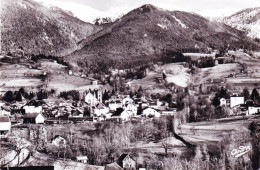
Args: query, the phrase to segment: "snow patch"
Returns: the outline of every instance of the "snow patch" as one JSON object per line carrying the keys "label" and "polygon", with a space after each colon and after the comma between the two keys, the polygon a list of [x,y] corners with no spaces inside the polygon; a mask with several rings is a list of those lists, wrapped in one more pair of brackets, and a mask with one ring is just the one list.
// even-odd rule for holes
{"label": "snow patch", "polygon": [[158,23],[157,25],[163,29],[167,29],[167,26],[163,25]]}
{"label": "snow patch", "polygon": [[183,22],[174,16],[172,14],[172,16],[178,23],[182,28],[188,28]]}

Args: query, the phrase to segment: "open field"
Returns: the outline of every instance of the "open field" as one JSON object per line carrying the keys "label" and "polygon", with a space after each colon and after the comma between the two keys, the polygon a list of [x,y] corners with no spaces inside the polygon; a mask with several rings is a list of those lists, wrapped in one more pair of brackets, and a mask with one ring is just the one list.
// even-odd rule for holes
{"label": "open field", "polygon": [[71,75],[69,75],[69,72],[66,66],[56,63],[55,61],[43,59],[38,61],[37,63],[32,64],[24,63],[14,64],[4,63],[0,62],[0,91],[3,95],[6,91],[10,90],[15,91],[13,90],[18,90],[22,87],[31,91],[35,91],[39,90],[39,88],[43,87],[49,90],[53,89],[57,92],[74,90],[85,91],[89,89],[97,88],[99,87],[91,85],[92,80],[86,77],[82,77],[82,75],[78,73],[74,73]]}
{"label": "open field", "polygon": [[194,83],[199,84],[204,83],[208,80],[217,79],[223,79],[229,75],[231,74],[235,74],[235,73],[239,72],[239,68],[240,68],[239,64],[233,63],[231,64],[221,64],[213,67],[207,68],[203,68],[199,69],[197,74],[195,76],[193,80],[194,80]]}
{"label": "open field", "polygon": [[168,83],[172,83],[180,87],[187,87],[190,81],[190,74],[188,74],[189,69],[185,68],[182,64],[183,63],[169,63],[171,64],[166,64],[161,66],[157,66],[154,71],[149,72],[147,76],[145,78],[131,81],[130,83],[132,87],[137,87],[142,86],[144,90],[145,89],[149,89],[151,90],[156,87],[158,91],[160,89],[160,85],[162,85],[164,81],[162,77],[162,72],[165,71],[166,75],[166,82]]}
{"label": "open field", "polygon": [[15,64],[0,63],[1,64],[0,69],[0,75],[1,77],[0,82],[0,86],[1,92],[4,92],[10,90],[17,90],[22,87],[27,88],[34,89],[41,85],[42,85],[42,80],[39,78],[42,74],[43,76],[43,71],[38,69],[30,69],[27,67],[23,65]]}
{"label": "open field", "polygon": [[91,85],[91,80],[87,78],[82,78],[78,76],[69,75],[67,74],[62,73],[57,75],[52,75],[48,77],[47,89],[49,89],[49,90],[53,89],[59,92],[62,91],[79,90],[79,89],[85,91],[89,89],[89,88],[85,86],[90,85]]}
{"label": "open field", "polygon": [[[209,122],[200,122],[184,124],[180,125],[176,131],[176,133],[182,137],[186,141],[192,144],[197,145],[201,145],[205,144],[209,146],[216,146],[224,137],[233,133],[242,132],[247,132],[249,124],[253,121],[260,121],[259,117],[255,116],[256,117],[227,118],[221,119]],[[145,142],[143,141],[134,143],[131,145],[131,149],[134,149],[145,153],[149,153],[164,154],[165,152],[162,146],[162,141],[166,141],[169,145],[168,153],[182,156],[193,153],[193,149],[185,146],[182,142],[178,140],[173,137],[170,137],[157,142],[153,141],[149,141]]]}

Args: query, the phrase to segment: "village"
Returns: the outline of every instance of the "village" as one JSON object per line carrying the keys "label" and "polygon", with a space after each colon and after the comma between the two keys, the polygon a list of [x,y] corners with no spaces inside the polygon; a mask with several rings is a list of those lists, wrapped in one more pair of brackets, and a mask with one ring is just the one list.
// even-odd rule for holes
{"label": "village", "polygon": [[[168,101],[157,99],[153,99],[143,96],[132,95],[118,94],[112,95],[104,100],[104,90],[97,80],[92,79],[90,88],[80,95],[80,99],[76,101],[72,98],[68,100],[61,97],[55,97],[38,100],[36,99],[26,100],[23,96],[21,101],[8,103],[2,100],[0,104],[0,115],[0,132],[1,140],[8,138],[10,134],[14,132],[19,133],[23,131],[29,127],[29,140],[31,141],[35,140],[35,132],[40,133],[40,138],[37,138],[39,145],[41,145],[41,140],[44,143],[49,143],[54,146],[61,147],[66,145],[66,143],[76,143],[83,146],[86,145],[86,139],[83,134],[71,133],[60,130],[54,130],[55,124],[65,127],[66,124],[79,124],[83,125],[92,124],[99,124],[103,122],[114,122],[122,124],[131,121],[145,122],[152,119],[160,119],[161,117],[174,116],[174,128],[177,131],[178,126],[183,124],[183,120],[177,119],[179,112],[176,100],[172,99]],[[256,105],[254,101],[249,98],[249,94],[245,96],[235,93],[231,95],[226,95],[226,91],[225,87],[221,87],[220,94],[215,94],[216,101],[210,94],[213,105],[215,102],[217,106],[228,108],[229,114],[225,117],[247,116],[260,114],[260,106]],[[128,153],[121,155],[118,161],[105,165],[106,169],[136,169],[136,161]],[[75,158],[79,162],[88,164],[89,158],[85,155],[80,154]],[[194,86],[189,93],[195,94],[197,92],[201,91],[201,87]],[[259,97],[256,88],[251,96],[255,95],[255,100]],[[4,158],[1,158],[2,165],[9,161]]]}

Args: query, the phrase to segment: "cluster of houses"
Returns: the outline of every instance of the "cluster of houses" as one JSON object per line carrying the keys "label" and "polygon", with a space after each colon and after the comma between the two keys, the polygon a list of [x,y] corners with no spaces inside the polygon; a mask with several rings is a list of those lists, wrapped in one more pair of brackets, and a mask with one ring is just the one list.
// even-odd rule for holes
{"label": "cluster of houses", "polygon": [[220,106],[226,106],[230,107],[233,112],[232,111],[231,115],[250,115],[259,114],[260,112],[260,106],[255,105],[254,106],[253,101],[249,100],[245,100],[244,96],[240,96],[236,95],[235,96],[231,96],[229,99],[221,98],[220,101]]}
{"label": "cluster of houses", "polygon": [[46,119],[59,118],[86,118],[95,122],[107,120],[108,121],[127,121],[133,118],[148,117],[159,117],[162,115],[172,115],[176,112],[176,108],[172,107],[169,107],[168,103],[157,100],[146,99],[145,97],[139,98],[132,98],[128,95],[116,95],[112,96],[109,100],[102,100],[102,88],[96,88],[98,89],[88,90],[84,95],[83,100],[79,101],[65,100],[61,98],[50,98],[39,101],[35,100],[26,101],[24,98],[23,101],[10,104],[4,102],[0,103],[0,115],[2,119],[0,119],[0,128],[1,134],[6,134],[5,131],[10,131],[11,126],[7,126],[7,129],[1,128],[1,124],[5,123],[4,121],[21,124],[26,123],[34,124],[38,124],[45,123]]}
{"label": "cluster of houses", "polygon": [[152,101],[154,100],[148,100],[144,97],[140,98],[132,98],[131,99],[129,95],[119,95],[113,96],[108,100],[103,103],[102,98],[102,94],[101,96],[99,92],[93,92],[89,91],[85,97],[85,102],[87,103],[91,117],[93,117],[93,121],[111,120],[118,121],[127,121],[135,117],[159,117],[166,114],[168,115],[172,115],[176,112],[176,108],[170,108],[166,102],[162,102],[158,100]]}

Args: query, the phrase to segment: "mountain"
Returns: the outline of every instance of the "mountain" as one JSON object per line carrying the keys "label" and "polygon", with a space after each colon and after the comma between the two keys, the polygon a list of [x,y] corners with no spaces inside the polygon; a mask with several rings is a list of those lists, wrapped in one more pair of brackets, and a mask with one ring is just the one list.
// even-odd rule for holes
{"label": "mountain", "polygon": [[79,43],[79,49],[69,55],[66,56],[66,61],[83,67],[98,66],[123,67],[128,64],[141,64],[152,60],[161,55],[164,50],[196,49],[219,48],[225,46],[243,47],[246,44],[250,44],[247,40],[243,32],[221,23],[210,21],[196,14],[178,11],[169,11],[158,8],[152,5],[145,5],[141,7],[133,10],[121,18],[105,27],[104,29],[93,35],[88,37]]}
{"label": "mountain", "polygon": [[258,8],[250,8],[242,10],[230,16],[224,18],[224,19],[221,20],[226,24],[243,31],[247,32],[247,34],[249,37],[256,38],[260,38],[260,7],[256,7]]}
{"label": "mountain", "polygon": [[77,43],[86,37],[93,34],[101,29],[101,27],[92,24],[86,23],[76,18],[69,13],[57,7],[47,7],[31,0],[1,0],[1,12],[0,18],[2,23],[1,28],[1,41],[3,53],[13,52],[18,49],[23,51],[28,54],[39,54],[61,56],[68,54],[77,49]]}

